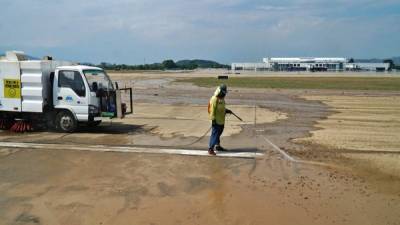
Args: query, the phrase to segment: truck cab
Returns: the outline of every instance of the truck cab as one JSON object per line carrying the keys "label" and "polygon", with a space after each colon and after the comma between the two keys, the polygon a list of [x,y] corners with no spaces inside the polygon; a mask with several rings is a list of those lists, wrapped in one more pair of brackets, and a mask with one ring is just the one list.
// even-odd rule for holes
{"label": "truck cab", "polygon": [[77,65],[79,66],[67,66],[57,67],[54,74],[53,85],[53,101],[55,110],[60,111],[55,118],[55,124],[58,129],[68,132],[76,128],[77,123],[85,123],[90,126],[98,125],[104,117],[113,118],[123,118],[126,113],[126,105],[121,102],[121,90],[114,86],[108,75],[103,69],[96,67]]}

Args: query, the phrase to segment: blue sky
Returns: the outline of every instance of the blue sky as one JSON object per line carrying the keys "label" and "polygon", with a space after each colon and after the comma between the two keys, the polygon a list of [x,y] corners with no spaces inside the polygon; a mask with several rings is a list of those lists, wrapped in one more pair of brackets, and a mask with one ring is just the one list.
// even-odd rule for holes
{"label": "blue sky", "polygon": [[76,0],[0,0],[0,51],[15,49],[24,51],[34,56],[52,55],[57,58],[85,62],[105,62],[136,64],[158,62],[168,58],[176,60],[198,58],[215,60],[225,63],[245,61],[261,61],[263,57],[282,56],[339,56],[361,58],[400,56],[400,0],[275,0],[271,1],[249,0],[171,0],[167,1],[157,0],[90,0],[86,1]]}

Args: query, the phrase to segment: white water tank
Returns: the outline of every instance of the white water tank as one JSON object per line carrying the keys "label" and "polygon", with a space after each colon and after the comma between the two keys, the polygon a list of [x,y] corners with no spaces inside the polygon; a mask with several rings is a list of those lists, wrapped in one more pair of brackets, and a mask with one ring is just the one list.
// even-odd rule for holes
{"label": "white water tank", "polygon": [[51,87],[50,76],[51,72],[54,72],[56,67],[61,66],[74,65],[70,62],[46,60],[28,60],[28,58],[23,52],[15,51],[6,52],[6,56],[0,59],[0,111],[25,112],[43,112],[43,107],[51,102],[51,95],[52,91]]}

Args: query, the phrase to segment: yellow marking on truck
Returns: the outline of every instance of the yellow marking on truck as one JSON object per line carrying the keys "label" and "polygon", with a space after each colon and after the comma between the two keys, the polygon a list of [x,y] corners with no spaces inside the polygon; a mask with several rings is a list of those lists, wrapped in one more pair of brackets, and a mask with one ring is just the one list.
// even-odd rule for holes
{"label": "yellow marking on truck", "polygon": [[21,89],[20,80],[18,79],[5,79],[3,80],[4,88],[4,97],[7,98],[21,98]]}

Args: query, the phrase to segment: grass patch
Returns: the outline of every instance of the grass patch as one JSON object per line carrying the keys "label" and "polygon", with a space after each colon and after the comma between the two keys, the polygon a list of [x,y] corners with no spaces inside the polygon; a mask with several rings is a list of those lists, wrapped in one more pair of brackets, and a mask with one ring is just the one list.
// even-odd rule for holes
{"label": "grass patch", "polygon": [[202,78],[191,78],[178,80],[178,82],[189,82],[201,87],[212,87],[217,86],[222,83],[224,83],[232,87],[255,88],[291,89],[322,89],[345,90],[377,90],[400,91],[400,77],[381,77],[383,78],[375,77],[234,77],[227,80],[219,80],[216,78],[200,77]]}

